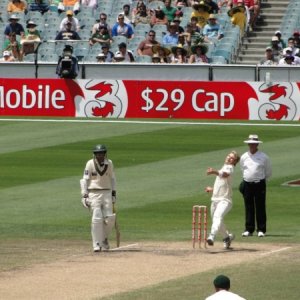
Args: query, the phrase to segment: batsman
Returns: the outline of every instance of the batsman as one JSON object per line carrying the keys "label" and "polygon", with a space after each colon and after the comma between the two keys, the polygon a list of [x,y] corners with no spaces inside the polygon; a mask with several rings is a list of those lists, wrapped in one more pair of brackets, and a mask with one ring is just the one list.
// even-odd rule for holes
{"label": "batsman", "polygon": [[103,250],[109,250],[109,243],[108,238],[114,227],[117,229],[117,246],[119,246],[119,236],[118,227],[116,221],[116,215],[114,212],[114,206],[116,202],[116,181],[113,164],[111,160],[107,158],[107,149],[105,145],[96,145],[93,150],[93,158],[88,161],[84,170],[83,178],[80,180],[80,184],[82,200],[81,200],[84,207],[90,210],[92,215],[91,226],[91,232],[94,252],[99,252]]}

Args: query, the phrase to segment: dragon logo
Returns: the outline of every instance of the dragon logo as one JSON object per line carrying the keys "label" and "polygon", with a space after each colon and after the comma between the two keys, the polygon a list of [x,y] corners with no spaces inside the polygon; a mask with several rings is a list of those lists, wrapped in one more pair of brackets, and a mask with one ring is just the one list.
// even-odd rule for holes
{"label": "dragon logo", "polygon": [[112,80],[91,80],[87,81],[81,81],[79,82],[84,92],[84,99],[81,97],[75,97],[76,115],[78,117],[85,117],[108,118],[121,118],[125,117],[128,105],[127,93],[124,85],[122,81]]}
{"label": "dragon logo", "polygon": [[297,106],[293,98],[294,90],[292,83],[276,83],[272,84],[264,83],[257,87],[257,93],[258,99],[250,98],[248,104],[250,115],[250,119],[255,120],[294,120],[297,114]]}

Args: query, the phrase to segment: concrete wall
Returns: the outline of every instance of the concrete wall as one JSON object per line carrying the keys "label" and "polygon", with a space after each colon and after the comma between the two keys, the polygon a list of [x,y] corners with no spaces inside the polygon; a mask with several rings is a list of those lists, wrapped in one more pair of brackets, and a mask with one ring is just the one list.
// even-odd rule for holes
{"label": "concrete wall", "polygon": [[[291,81],[299,81],[300,75],[300,66],[267,66],[245,65],[189,65],[191,64],[181,65],[163,64],[159,65],[135,63],[101,64],[80,64],[80,74],[77,79],[95,78],[99,79],[142,80],[152,79],[153,80],[167,80],[204,81],[264,81],[267,74],[271,81]],[[58,78],[55,73],[56,67],[56,63],[39,63],[36,67],[34,63],[24,62],[20,63],[0,63],[0,77],[5,78]]]}

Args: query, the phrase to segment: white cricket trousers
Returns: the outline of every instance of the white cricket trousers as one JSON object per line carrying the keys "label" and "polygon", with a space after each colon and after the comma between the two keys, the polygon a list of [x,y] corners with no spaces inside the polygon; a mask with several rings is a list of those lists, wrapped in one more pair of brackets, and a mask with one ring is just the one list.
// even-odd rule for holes
{"label": "white cricket trousers", "polygon": [[91,232],[93,243],[93,247],[96,247],[98,243],[101,247],[103,241],[108,237],[109,231],[108,233],[104,224],[104,219],[113,215],[112,210],[112,201],[111,190],[100,190],[98,191],[89,193],[89,199],[91,202],[92,217],[91,228]]}
{"label": "white cricket trousers", "polygon": [[212,221],[211,232],[210,234],[214,237],[219,233],[221,234],[224,239],[228,236],[228,232],[224,223],[224,218],[226,214],[230,211],[232,207],[232,203],[225,200],[221,200],[219,201],[212,201],[211,204],[211,217]]}

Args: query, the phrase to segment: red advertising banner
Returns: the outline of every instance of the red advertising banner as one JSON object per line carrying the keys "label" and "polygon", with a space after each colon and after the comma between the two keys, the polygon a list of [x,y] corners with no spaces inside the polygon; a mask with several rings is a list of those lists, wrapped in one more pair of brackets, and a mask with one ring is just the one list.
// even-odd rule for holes
{"label": "red advertising banner", "polygon": [[69,117],[120,118],[151,118],[218,119],[261,120],[300,120],[300,83],[235,82],[163,81],[109,80],[104,81],[95,79],[91,80],[34,79],[0,79],[0,116],[46,116]]}

